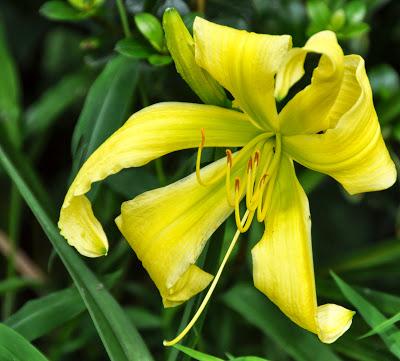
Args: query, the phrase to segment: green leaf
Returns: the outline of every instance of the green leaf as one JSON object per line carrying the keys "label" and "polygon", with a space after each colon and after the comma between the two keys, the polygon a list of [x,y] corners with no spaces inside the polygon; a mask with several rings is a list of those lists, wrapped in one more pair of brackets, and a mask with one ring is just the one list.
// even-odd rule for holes
{"label": "green leaf", "polygon": [[339,39],[347,39],[360,37],[360,36],[369,31],[370,27],[367,23],[362,22],[360,23],[350,24],[346,26],[342,29],[340,33],[337,34]]}
{"label": "green leaf", "polygon": [[304,190],[307,194],[311,193],[318,185],[320,185],[323,180],[326,179],[326,175],[322,173],[316,172],[309,169],[305,169],[300,172],[298,177],[301,184]]}
{"label": "green leaf", "polygon": [[337,271],[349,271],[372,268],[397,261],[400,259],[400,240],[389,240],[387,241],[382,241],[376,245],[370,246],[364,249],[359,249],[357,253],[344,256],[340,263],[330,266]]}
{"label": "green leaf", "polygon": [[368,77],[370,81],[374,96],[376,93],[383,98],[388,99],[398,91],[400,87],[400,82],[399,75],[395,69],[391,65],[387,64],[379,64],[371,69],[368,73]]}
{"label": "green leaf", "polygon": [[85,306],[76,288],[70,288],[55,292],[35,300],[29,301],[20,309],[5,321],[5,324],[12,328],[30,341],[32,341],[46,334],[70,320],[86,310]]}
{"label": "green leaf", "polygon": [[16,290],[29,287],[36,286],[38,285],[38,282],[34,280],[25,278],[13,277],[0,282],[0,294],[7,292]]}
{"label": "green leaf", "polygon": [[189,356],[196,360],[201,361],[222,361],[224,360],[207,354],[206,354],[190,348],[179,344],[175,344],[177,345],[172,346]]}
{"label": "green leaf", "polygon": [[74,159],[73,167],[75,173],[80,166],[96,148],[126,121],[127,113],[133,99],[133,95],[138,81],[138,62],[120,55],[109,61],[102,72],[92,85],[86,98],[84,106],[74,131],[72,142],[72,151]]}
{"label": "green leaf", "polygon": [[[86,310],[85,304],[76,288],[72,287],[59,291],[54,292],[41,298],[29,301],[22,307],[5,321],[5,324],[12,328],[30,341],[32,341],[47,334],[51,331],[74,318]],[[107,287],[112,287],[121,276],[121,272],[118,272],[108,275],[104,278],[104,282]]]}
{"label": "green leaf", "polygon": [[171,64],[172,60],[172,58],[168,55],[152,54],[148,59],[149,63],[155,66],[162,66]]}
{"label": "green leaf", "polygon": [[[374,328],[387,320],[381,312],[364,298],[360,294],[341,279],[335,274],[331,272],[333,278],[339,288],[347,299],[357,310],[361,315],[367,324]],[[400,359],[400,332],[395,326],[391,325],[384,332],[378,333],[390,351]]]}
{"label": "green leaf", "polygon": [[360,22],[364,19],[367,10],[365,2],[361,0],[353,0],[346,4],[344,8],[346,16],[347,21],[351,23],[356,23]]}
{"label": "green leaf", "polygon": [[237,312],[251,324],[259,329],[273,340],[289,355],[295,360],[300,361],[318,360],[331,361],[339,361],[340,359],[328,346],[321,343],[316,336],[302,329],[293,323],[274,305],[263,295],[254,288],[248,285],[239,284],[223,295],[223,301],[231,308]]}
{"label": "green leaf", "polygon": [[42,94],[40,98],[27,109],[25,116],[25,134],[29,136],[43,132],[69,107],[78,99],[82,97],[85,93],[89,84],[89,78],[87,74],[79,72],[66,76],[55,85]]}
{"label": "green leaf", "polygon": [[56,0],[46,2],[40,7],[39,11],[41,15],[51,20],[62,21],[78,21],[89,17],[94,13],[85,11],[80,11],[70,5],[67,2]]}
{"label": "green leaf", "polygon": [[7,326],[0,324],[0,349],[1,361],[47,361],[47,358],[25,339],[20,335]]}
{"label": "green leaf", "polygon": [[149,13],[142,13],[134,15],[134,18],[136,25],[139,30],[143,35],[157,51],[161,52],[165,52],[164,33],[160,21],[153,15]]}
{"label": "green leaf", "polygon": [[231,359],[230,361],[268,361],[267,359],[255,356],[241,356],[243,357],[239,357]]}
{"label": "green leaf", "polygon": [[326,27],[329,23],[331,18],[331,12],[325,2],[318,0],[309,0],[307,3],[307,11],[312,23],[316,26],[322,29]]}
{"label": "green leaf", "polygon": [[147,45],[136,39],[130,38],[126,38],[117,42],[115,49],[117,52],[128,57],[136,59],[145,59],[154,54],[154,50]]}
{"label": "green leaf", "polygon": [[138,329],[160,329],[162,324],[161,317],[152,313],[146,309],[141,307],[129,307],[124,310],[127,315],[133,322]]}
{"label": "green leaf", "polygon": [[398,313],[396,314],[390,318],[376,326],[370,331],[360,337],[360,339],[368,337],[374,335],[378,333],[381,333],[385,331],[391,326],[400,321],[400,313]]}
{"label": "green leaf", "polygon": [[382,99],[382,101],[378,102],[376,108],[379,117],[379,121],[381,125],[385,125],[389,124],[397,119],[400,114],[400,90],[395,93],[388,99]]}
{"label": "green leaf", "polygon": [[58,229],[46,210],[41,200],[37,198],[36,193],[44,193],[29,163],[20,152],[7,139],[0,128],[0,163],[12,179],[23,197],[42,227],[72,278],[90,314],[109,356],[112,361],[153,360],[137,330],[129,321],[120,306],[103,285],[59,233]]}
{"label": "green leaf", "polygon": [[0,62],[1,66],[0,77],[0,122],[4,123],[7,132],[11,140],[16,144],[18,144],[20,136],[19,127],[18,123],[21,111],[20,106],[20,84],[16,66],[7,45],[5,30],[2,22],[0,22]]}

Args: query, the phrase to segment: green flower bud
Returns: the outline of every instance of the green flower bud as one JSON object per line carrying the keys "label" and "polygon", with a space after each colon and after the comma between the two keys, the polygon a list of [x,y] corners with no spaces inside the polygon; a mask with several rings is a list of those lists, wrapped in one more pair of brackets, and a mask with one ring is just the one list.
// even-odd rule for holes
{"label": "green flower bud", "polygon": [[173,8],[169,8],[164,12],[163,19],[163,24],[168,48],[176,66],[177,71],[186,82],[204,103],[221,106],[227,106],[229,103],[224,90],[209,74],[209,73],[197,65],[195,58],[194,42],[192,37],[182,20],[178,12]]}
{"label": "green flower bud", "polygon": [[68,0],[69,3],[74,7],[79,10],[83,11],[87,11],[95,9],[99,7],[103,4],[105,0]]}

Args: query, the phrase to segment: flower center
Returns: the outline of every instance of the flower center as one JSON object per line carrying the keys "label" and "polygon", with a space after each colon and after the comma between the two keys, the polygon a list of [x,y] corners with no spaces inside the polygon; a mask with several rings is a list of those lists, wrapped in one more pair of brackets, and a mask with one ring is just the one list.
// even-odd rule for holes
{"label": "flower center", "polygon": [[[237,226],[237,230],[232,240],[217,272],[201,304],[191,320],[181,332],[172,340],[162,342],[166,346],[171,346],[177,343],[186,335],[196,322],[205,308],[220,278],[228,259],[238,240],[240,235],[248,230],[256,213],[258,221],[264,221],[271,203],[273,189],[275,182],[281,154],[281,138],[280,134],[275,134],[275,141],[269,140],[273,135],[269,133],[265,133],[256,137],[245,146],[234,156],[229,148],[226,150],[227,162],[226,171],[218,174],[213,178],[206,182],[201,178],[200,171],[201,158],[202,150],[205,144],[205,133],[203,128],[201,131],[201,140],[198,151],[196,163],[196,174],[198,182],[203,186],[207,186],[221,180],[225,174],[226,194],[228,202],[235,210],[235,218]],[[239,175],[234,178],[234,183],[231,179],[231,174],[240,174],[245,158],[250,153],[251,155],[247,161],[247,167],[241,177]],[[240,214],[239,204],[244,197],[246,197],[246,210],[244,215],[241,219]]]}
{"label": "flower center", "polygon": [[[281,138],[280,134],[276,134],[274,139],[270,139],[273,135],[270,133],[265,133],[256,137],[234,155],[230,149],[226,150],[227,165],[225,171],[218,174],[212,179],[206,182],[201,178],[200,169],[202,151],[205,144],[205,132],[203,128],[201,131],[201,140],[197,154],[196,169],[196,174],[199,185],[208,186],[220,180],[225,175],[226,196],[229,205],[234,208],[236,225],[240,233],[246,232],[250,227],[256,214],[258,222],[263,222],[270,206],[274,186],[281,153]],[[246,212],[248,211],[248,216],[245,223],[242,224],[240,212],[240,204],[243,198],[245,198]],[[250,154],[251,154],[247,161],[247,168],[243,172],[243,163]],[[232,174],[236,174],[233,181]]]}

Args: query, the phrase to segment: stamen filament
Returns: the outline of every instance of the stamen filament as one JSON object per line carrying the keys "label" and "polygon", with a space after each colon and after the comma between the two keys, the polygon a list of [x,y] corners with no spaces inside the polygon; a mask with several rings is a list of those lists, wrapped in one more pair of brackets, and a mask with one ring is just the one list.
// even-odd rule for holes
{"label": "stamen filament", "polygon": [[[275,183],[276,176],[276,172],[278,168],[280,162],[281,154],[281,137],[278,133],[276,136],[275,153],[272,160],[270,168],[263,185],[261,194],[263,194],[265,188],[271,180],[271,184],[269,184],[265,197],[261,196],[259,200],[257,211],[257,220],[260,222],[264,221],[267,212],[272,198],[272,194]],[[263,202],[264,197],[265,201]]]}
{"label": "stamen filament", "polygon": [[200,174],[201,158],[202,152],[205,142],[205,131],[203,127],[201,130],[201,141],[199,145],[196,162],[196,175],[198,183],[204,186],[208,186],[207,185],[201,178]]}
{"label": "stamen filament", "polygon": [[233,163],[232,158],[232,153],[230,149],[228,149],[226,150],[227,160],[226,179],[226,192],[228,204],[232,207],[234,207],[234,200],[232,199],[231,188],[231,171]]}
{"label": "stamen filament", "polygon": [[249,212],[249,216],[246,221],[244,225],[242,224],[240,216],[240,198],[241,194],[240,187],[240,183],[239,179],[235,179],[235,219],[238,230],[242,233],[245,233],[250,227],[254,216],[254,212]]}
{"label": "stamen filament", "polygon": [[[218,282],[231,253],[235,246],[240,235],[240,231],[237,230],[226,253],[214,279],[207,293],[200,306],[191,320],[178,336],[177,336],[172,340],[168,341],[164,339],[163,343],[164,346],[172,346],[181,341],[194,325],[204,310]],[[241,222],[242,226],[246,222],[249,212],[247,211],[244,216]]]}
{"label": "stamen filament", "polygon": [[[206,182],[201,179],[200,169],[201,171],[201,161],[202,151],[204,147],[205,143],[205,131],[203,127],[201,130],[201,141],[199,145],[196,162],[196,177],[199,184],[203,186],[207,186],[211,185],[215,183],[224,175],[224,171],[218,174]],[[247,150],[262,140],[270,138],[274,134],[270,133],[262,133],[253,139],[243,147],[239,153],[235,158],[235,161],[238,162],[246,154]],[[231,163],[231,168],[233,167],[233,163]]]}

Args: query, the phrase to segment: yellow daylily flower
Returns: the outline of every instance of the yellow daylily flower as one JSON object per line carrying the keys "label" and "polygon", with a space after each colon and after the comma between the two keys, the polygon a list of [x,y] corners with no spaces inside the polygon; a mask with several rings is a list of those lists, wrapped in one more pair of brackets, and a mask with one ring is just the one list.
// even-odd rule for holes
{"label": "yellow daylily flower", "polygon": [[[313,35],[303,48],[291,48],[291,36],[261,35],[233,29],[196,18],[194,28],[194,51],[196,64],[232,94],[239,111],[211,105],[179,103],[162,103],[150,106],[132,115],[130,119],[95,151],[82,167],[70,187],[61,210],[59,225],[62,235],[83,255],[94,257],[105,255],[108,249],[107,238],[95,216],[86,195],[92,184],[124,168],[141,166],[156,158],[180,149],[198,148],[196,172],[177,182],[145,193],[123,204],[116,223],[159,289],[165,308],[179,305],[211,284],[202,304],[192,320],[177,338],[164,344],[170,345],[179,341],[193,325],[204,308],[241,233],[247,231],[255,218],[266,225],[264,235],[252,251],[254,284],[296,324],[318,335],[322,342],[332,343],[350,327],[354,312],[333,304],[317,305],[311,242],[311,224],[308,200],[296,176],[293,161],[335,178],[350,194],[386,189],[396,181],[396,171],[382,138],[363,59],[356,55],[344,55],[333,32],[325,31]],[[210,235],[234,212],[238,229],[215,277],[195,265]],[[322,55],[310,84],[292,98],[278,114],[276,104],[303,75],[305,57],[310,52]],[[226,151],[227,156],[199,170],[203,147],[242,147],[236,152]],[[239,205],[242,200],[246,206],[246,213],[241,217]],[[194,81],[204,75],[190,78]]]}

